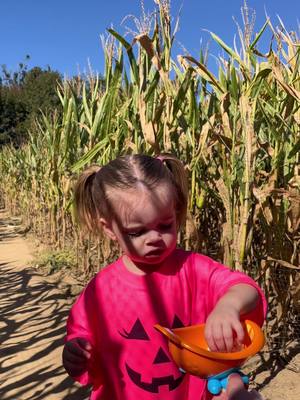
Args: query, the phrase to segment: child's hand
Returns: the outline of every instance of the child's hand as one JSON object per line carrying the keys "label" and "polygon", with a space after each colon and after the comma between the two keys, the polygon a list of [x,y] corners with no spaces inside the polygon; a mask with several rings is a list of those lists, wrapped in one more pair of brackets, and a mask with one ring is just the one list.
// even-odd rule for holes
{"label": "child's hand", "polygon": [[240,315],[244,315],[251,311],[256,307],[259,297],[258,290],[250,285],[241,283],[242,284],[237,284],[228,289],[226,293],[220,298],[215,307],[209,316],[206,322],[205,335],[210,350],[215,351],[229,352],[240,348],[244,338],[244,330],[240,320]]}
{"label": "child's hand", "polygon": [[63,352],[62,359],[63,357],[63,363],[64,367],[70,376],[74,377],[79,376],[86,372],[88,368],[88,361],[90,360],[91,356],[92,347],[90,343],[86,340],[82,338],[76,338],[67,342],[64,347]]}
{"label": "child's hand", "polygon": [[244,338],[244,331],[240,319],[240,315],[239,311],[233,307],[229,307],[220,303],[216,306],[207,319],[205,327],[205,337],[211,351],[230,352],[235,348],[240,346]]}
{"label": "child's hand", "polygon": [[234,375],[230,375],[228,385],[225,393],[224,391],[221,395],[215,396],[214,395],[213,400],[263,400],[263,398],[257,391],[253,390],[249,392],[247,390],[245,387],[243,382],[240,376],[236,374],[232,374]]}

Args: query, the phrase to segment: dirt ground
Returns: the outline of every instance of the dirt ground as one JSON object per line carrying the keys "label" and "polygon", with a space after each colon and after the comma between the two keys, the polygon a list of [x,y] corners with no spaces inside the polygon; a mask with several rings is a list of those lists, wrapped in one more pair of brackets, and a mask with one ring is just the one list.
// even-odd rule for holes
{"label": "dirt ground", "polygon": [[[0,301],[0,372],[0,400],[84,400],[88,399],[87,389],[78,386],[67,376],[61,364],[61,354],[65,329],[65,324],[69,309],[74,300],[69,294],[70,285],[78,283],[70,278],[64,278],[60,275],[45,276],[40,272],[29,266],[35,251],[32,241],[25,237],[22,227],[17,219],[10,218],[5,211],[0,210],[0,278],[1,282]],[[300,400],[300,356],[298,348],[298,352],[289,364],[276,364],[264,353],[266,362],[262,363],[260,357],[250,360],[247,369],[255,373],[254,385],[267,400]]]}

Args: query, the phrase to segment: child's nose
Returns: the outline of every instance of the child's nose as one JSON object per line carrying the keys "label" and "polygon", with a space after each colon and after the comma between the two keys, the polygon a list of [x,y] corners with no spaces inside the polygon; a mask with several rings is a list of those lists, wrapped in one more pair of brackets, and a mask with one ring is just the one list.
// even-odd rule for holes
{"label": "child's nose", "polygon": [[147,242],[148,244],[151,243],[159,241],[162,239],[161,234],[159,231],[155,230],[152,230],[148,232],[147,238]]}

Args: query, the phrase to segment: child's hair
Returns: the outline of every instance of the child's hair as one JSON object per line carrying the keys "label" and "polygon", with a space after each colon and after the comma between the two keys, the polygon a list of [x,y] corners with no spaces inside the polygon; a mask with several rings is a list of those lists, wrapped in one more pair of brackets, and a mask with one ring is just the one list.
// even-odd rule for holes
{"label": "child's hair", "polygon": [[174,188],[175,206],[178,228],[182,225],[185,220],[187,212],[188,194],[188,186],[186,173],[183,165],[179,159],[172,155],[168,154],[162,154],[156,157],[152,157],[144,154],[129,155],[121,156],[111,161],[103,167],[96,166],[92,166],[86,169],[80,176],[75,187],[75,192],[74,194],[76,215],[79,223],[91,232],[95,234],[99,233],[99,218],[102,217],[108,219],[113,217],[113,210],[111,206],[110,193],[116,190],[129,190],[136,189],[141,185],[151,191],[163,183],[169,184]]}

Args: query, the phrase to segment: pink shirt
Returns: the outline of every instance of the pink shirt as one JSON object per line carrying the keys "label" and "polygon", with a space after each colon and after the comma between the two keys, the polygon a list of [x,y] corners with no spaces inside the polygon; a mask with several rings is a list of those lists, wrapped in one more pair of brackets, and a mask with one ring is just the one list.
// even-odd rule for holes
{"label": "pink shirt", "polygon": [[157,323],[170,328],[182,327],[205,322],[218,300],[233,284],[245,283],[256,287],[260,294],[260,303],[247,317],[262,325],[266,311],[266,304],[264,296],[253,280],[244,274],[235,272],[205,256],[177,249],[172,255],[170,263],[157,272],[142,276],[134,274],[127,270],[121,259],[103,269],[94,277],[81,294],[71,310],[67,325],[67,340],[77,337],[83,337],[90,341],[94,349],[94,357],[88,373],[76,378],[81,384],[93,384],[91,399],[112,400],[192,400],[208,398],[205,387],[205,381],[179,371],[169,354],[167,340],[153,326]]}

